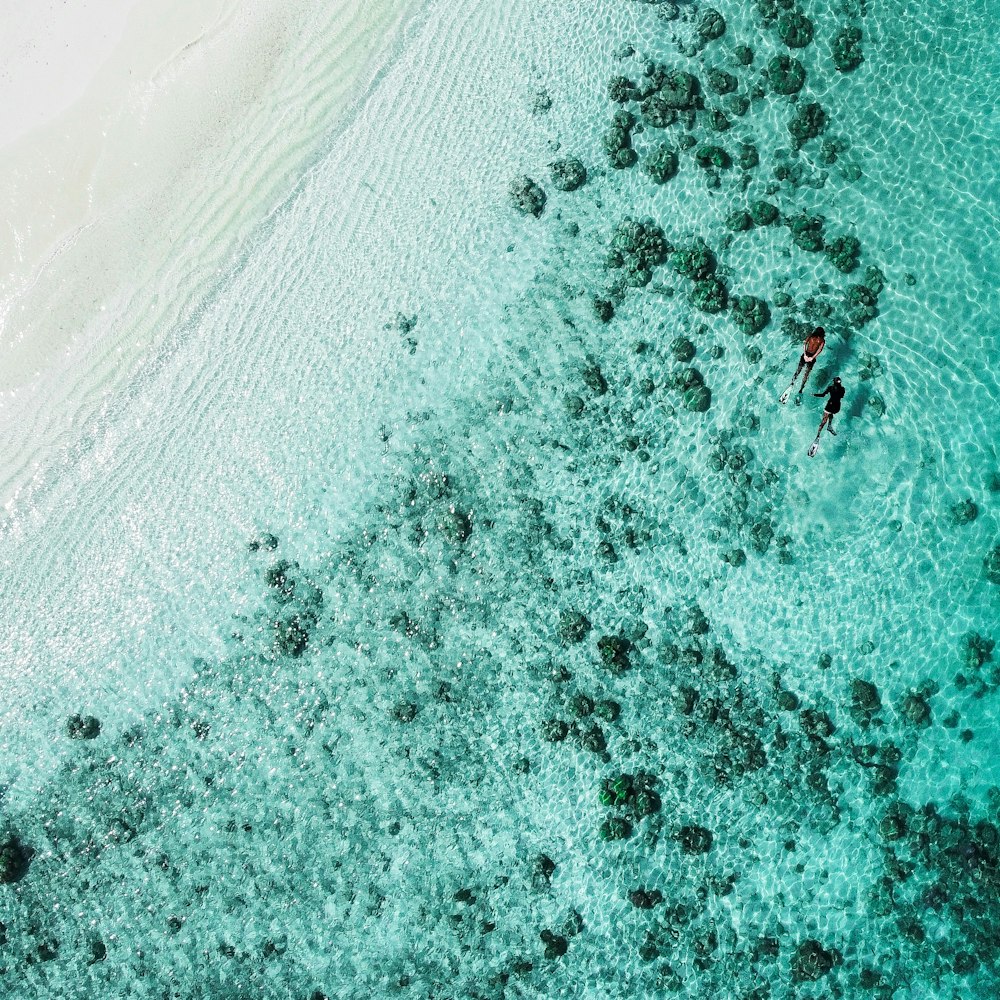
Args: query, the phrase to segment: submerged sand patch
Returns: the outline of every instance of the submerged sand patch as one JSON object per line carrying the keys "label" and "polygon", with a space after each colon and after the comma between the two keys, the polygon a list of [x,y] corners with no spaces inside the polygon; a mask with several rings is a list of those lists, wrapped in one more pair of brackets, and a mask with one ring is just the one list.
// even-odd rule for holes
{"label": "submerged sand patch", "polygon": [[[107,6],[83,39],[45,28],[52,11],[41,6],[34,26],[13,33],[14,70],[39,81],[39,97],[5,118],[13,143],[0,138],[0,208],[6,221],[0,240],[0,494],[8,502],[106,404],[112,389],[132,377],[152,350],[202,297],[232,247],[286,195],[289,174],[371,80],[376,54],[383,51],[410,6],[387,1],[337,3],[218,0],[208,3],[147,0]],[[27,84],[4,80],[11,106]],[[79,60],[78,93],[64,67]]]}

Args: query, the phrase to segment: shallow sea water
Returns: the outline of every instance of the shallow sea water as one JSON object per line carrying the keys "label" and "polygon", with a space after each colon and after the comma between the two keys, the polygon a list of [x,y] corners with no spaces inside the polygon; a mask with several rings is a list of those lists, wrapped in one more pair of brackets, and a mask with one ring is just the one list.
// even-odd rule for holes
{"label": "shallow sea water", "polygon": [[[695,46],[707,5],[594,0],[426,5],[355,119],[312,157],[285,204],[238,254],[192,320],[169,334],[141,383],[87,432],[61,475],[4,523],[2,651],[6,667],[0,982],[9,997],[782,997],[990,997],[997,994],[1000,929],[997,594],[983,563],[998,540],[997,373],[997,217],[995,4],[804,3],[816,37],[789,50],[761,4],[718,3],[726,33]],[[673,248],[704,239],[730,292],[767,301],[771,321],[754,336],[690,304],[691,281],[659,262],[645,287],[626,287],[606,260],[624,217],[653,219]],[[705,103],[687,124],[633,130],[637,164],[614,170],[601,143],[617,110],[644,111],[608,97],[611,77],[641,81],[647,60],[699,76]],[[809,388],[840,374],[849,390],[836,429],[808,459],[822,401],[780,406],[805,330],[820,321],[830,336]],[[854,234],[862,249],[853,273],[793,244],[786,224],[731,231],[726,217],[763,198],[782,214],[822,216],[824,239]],[[762,67],[782,52],[801,60],[807,81],[796,103],[760,84]],[[812,100],[827,111],[826,130],[794,151],[786,123]],[[539,218],[516,212],[506,189],[518,175],[534,177],[548,196]],[[838,74],[830,45],[845,24],[862,29],[864,63]],[[700,169],[695,149],[757,147],[759,166]],[[572,193],[554,188],[547,164],[570,155],[587,165],[587,183]],[[661,142],[680,151],[677,176],[656,185],[644,169]],[[707,87],[710,67],[735,75],[745,114]],[[862,324],[844,297],[864,281],[878,313]],[[99,718],[96,739],[70,739],[67,717]],[[712,395],[707,412],[687,409],[685,388],[704,381]],[[728,130],[710,131],[714,107],[727,108]],[[595,315],[594,296],[614,302],[609,323]]]}

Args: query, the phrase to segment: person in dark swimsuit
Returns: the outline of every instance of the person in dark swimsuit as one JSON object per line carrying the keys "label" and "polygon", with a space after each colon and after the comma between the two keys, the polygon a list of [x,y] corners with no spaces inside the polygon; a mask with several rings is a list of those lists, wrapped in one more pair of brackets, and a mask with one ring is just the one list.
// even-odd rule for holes
{"label": "person in dark swimsuit", "polygon": [[797,393],[801,394],[810,376],[816,360],[825,347],[825,331],[823,327],[816,327],[804,343],[803,352],[799,359],[797,368],[792,380],[793,386],[801,370],[806,369]]}
{"label": "person in dark swimsuit", "polygon": [[836,435],[836,431],[833,428],[833,416],[840,411],[841,402],[845,394],[845,390],[839,377],[835,377],[827,389],[820,393],[814,393],[815,398],[829,395],[824,411],[822,420],[817,432],[818,437],[825,425],[831,434]]}

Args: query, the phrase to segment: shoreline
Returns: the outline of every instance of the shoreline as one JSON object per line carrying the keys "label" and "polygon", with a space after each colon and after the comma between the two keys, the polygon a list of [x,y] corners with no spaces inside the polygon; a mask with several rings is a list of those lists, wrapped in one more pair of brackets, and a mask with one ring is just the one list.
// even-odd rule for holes
{"label": "shoreline", "polygon": [[[56,110],[66,91],[52,92],[49,104],[26,105],[20,135],[0,147],[0,187],[7,224],[0,240],[0,501],[8,508],[107,403],[114,388],[135,376],[146,359],[196,306],[232,250],[287,195],[287,177],[376,77],[380,61],[414,4],[341,2],[332,10],[314,0],[292,2],[219,0],[209,6],[160,0],[121,0],[95,32],[120,36],[101,65],[86,64],[91,76],[67,108]],[[49,55],[33,55],[35,68],[62,56],[65,40],[48,34]]]}

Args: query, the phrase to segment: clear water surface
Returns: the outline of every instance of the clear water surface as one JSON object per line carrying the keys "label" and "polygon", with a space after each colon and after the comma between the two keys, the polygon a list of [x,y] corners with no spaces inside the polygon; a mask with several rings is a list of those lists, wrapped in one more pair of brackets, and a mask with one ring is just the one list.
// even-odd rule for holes
{"label": "clear water surface", "polygon": [[[42,490],[6,515],[2,556],[5,713],[0,904],[0,984],[7,997],[228,997],[995,997],[1000,963],[1000,762],[998,758],[998,578],[997,338],[998,84],[992,1],[684,4],[612,0],[431,3],[421,10],[355,118],[312,154],[283,207],[244,245],[189,323],[166,332],[158,360],[82,437]],[[805,334],[822,323],[829,338],[807,389],[844,379],[845,405],[810,459],[823,401],[780,404]]]}

